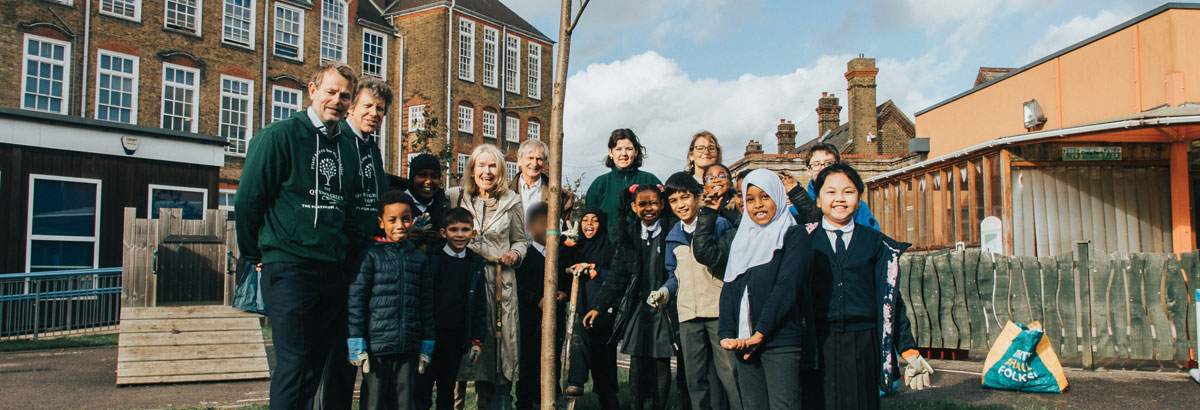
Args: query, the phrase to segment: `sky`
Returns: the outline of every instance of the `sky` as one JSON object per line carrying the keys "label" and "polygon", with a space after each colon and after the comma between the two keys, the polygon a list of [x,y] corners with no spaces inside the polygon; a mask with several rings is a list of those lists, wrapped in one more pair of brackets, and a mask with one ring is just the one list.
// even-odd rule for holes
{"label": "sky", "polygon": [[[564,173],[567,178],[583,177],[584,185],[609,170],[603,166],[608,135],[616,128],[632,128],[649,150],[643,169],[663,179],[684,168],[687,146],[695,132],[708,129],[719,138],[727,165],[741,158],[748,140],[760,140],[766,153],[776,153],[774,133],[781,118],[797,123],[797,145],[816,137],[816,104],[822,92],[833,92],[846,107],[846,62],[860,54],[877,59],[877,104],[891,99],[911,118],[916,112],[971,88],[979,67],[1020,67],[1164,4],[1161,0],[878,0],[815,1],[786,0],[592,0],[572,38],[564,118]],[[558,39],[559,0],[501,0],[551,38]]]}

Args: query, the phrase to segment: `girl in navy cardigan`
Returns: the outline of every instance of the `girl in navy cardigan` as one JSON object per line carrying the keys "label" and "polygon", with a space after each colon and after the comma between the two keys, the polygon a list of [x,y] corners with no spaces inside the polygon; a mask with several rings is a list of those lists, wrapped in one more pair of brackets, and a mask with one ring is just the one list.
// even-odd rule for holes
{"label": "girl in navy cardigan", "polygon": [[780,177],[767,170],[754,170],[742,182],[744,205],[742,220],[732,244],[724,278],[726,283],[721,292],[718,332],[723,348],[739,352],[737,368],[738,386],[745,409],[799,409],[801,402],[800,376],[802,368],[811,366],[815,359],[815,338],[810,328],[812,320],[807,286],[812,254],[809,236],[787,212],[788,198]]}

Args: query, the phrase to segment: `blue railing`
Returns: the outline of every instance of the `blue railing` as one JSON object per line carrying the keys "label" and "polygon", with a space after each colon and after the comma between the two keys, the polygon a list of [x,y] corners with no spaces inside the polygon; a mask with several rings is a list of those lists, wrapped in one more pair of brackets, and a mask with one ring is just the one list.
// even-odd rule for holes
{"label": "blue railing", "polygon": [[0,274],[0,341],[19,339],[33,339],[112,331],[116,330],[119,323],[122,267],[108,268],[53,271],[47,272]]}

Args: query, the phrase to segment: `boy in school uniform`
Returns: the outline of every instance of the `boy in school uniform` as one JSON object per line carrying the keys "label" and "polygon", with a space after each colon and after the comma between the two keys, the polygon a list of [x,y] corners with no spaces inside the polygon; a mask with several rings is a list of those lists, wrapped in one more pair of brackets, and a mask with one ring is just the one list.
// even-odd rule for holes
{"label": "boy in school uniform", "polygon": [[[521,327],[520,332],[520,376],[516,386],[516,409],[521,410],[530,410],[540,408],[540,362],[542,311],[544,303],[565,303],[572,278],[559,268],[558,288],[554,302],[543,301],[546,233],[548,226],[548,205],[544,202],[537,202],[529,207],[526,217],[526,230],[532,239],[525,258],[517,271],[518,302]],[[559,325],[555,351],[558,352],[565,329]]]}
{"label": "boy in school uniform", "polygon": [[429,307],[433,300],[432,277],[426,255],[418,250],[408,239],[413,220],[411,199],[401,192],[389,191],[379,197],[379,225],[385,234],[359,257],[359,267],[348,289],[348,360],[364,366],[363,393],[360,401],[365,409],[411,409],[413,405],[414,376],[429,360],[434,348],[434,317]]}
{"label": "boy in school uniform", "polygon": [[476,235],[471,214],[463,208],[453,208],[446,211],[439,231],[446,244],[435,248],[431,247],[427,252],[433,275],[433,306],[436,341],[432,357],[426,372],[417,376],[416,409],[429,410],[433,404],[433,388],[437,389],[436,409],[441,410],[450,410],[454,408],[454,393],[460,363],[464,360],[473,362],[477,360],[481,351],[482,339],[487,331],[486,302],[484,273],[486,262],[482,256],[466,247]]}
{"label": "boy in school uniform", "polygon": [[409,164],[408,178],[395,177],[392,182],[392,189],[400,189],[413,199],[414,204],[415,234],[412,240],[421,246],[425,247],[427,251],[438,249],[445,241],[441,233],[446,212],[450,209],[442,182],[443,175],[441,165],[438,159],[432,155],[425,153],[413,157]]}

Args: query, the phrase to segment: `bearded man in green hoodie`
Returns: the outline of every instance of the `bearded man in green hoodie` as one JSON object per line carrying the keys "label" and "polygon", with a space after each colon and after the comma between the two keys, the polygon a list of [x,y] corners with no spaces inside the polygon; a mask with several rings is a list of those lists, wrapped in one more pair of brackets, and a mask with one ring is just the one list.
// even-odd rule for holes
{"label": "bearded man in green hoodie", "polygon": [[347,222],[359,200],[356,196],[361,186],[354,136],[343,133],[339,123],[345,116],[357,85],[357,75],[345,63],[323,63],[307,84],[312,106],[262,129],[251,138],[235,202],[238,243],[242,258],[260,269],[262,293],[267,314],[271,320],[276,364],[270,387],[270,406],[279,409],[312,409],[314,397],[332,340],[328,335],[345,324],[336,320],[345,307],[344,268],[348,243],[366,235],[359,224]]}

